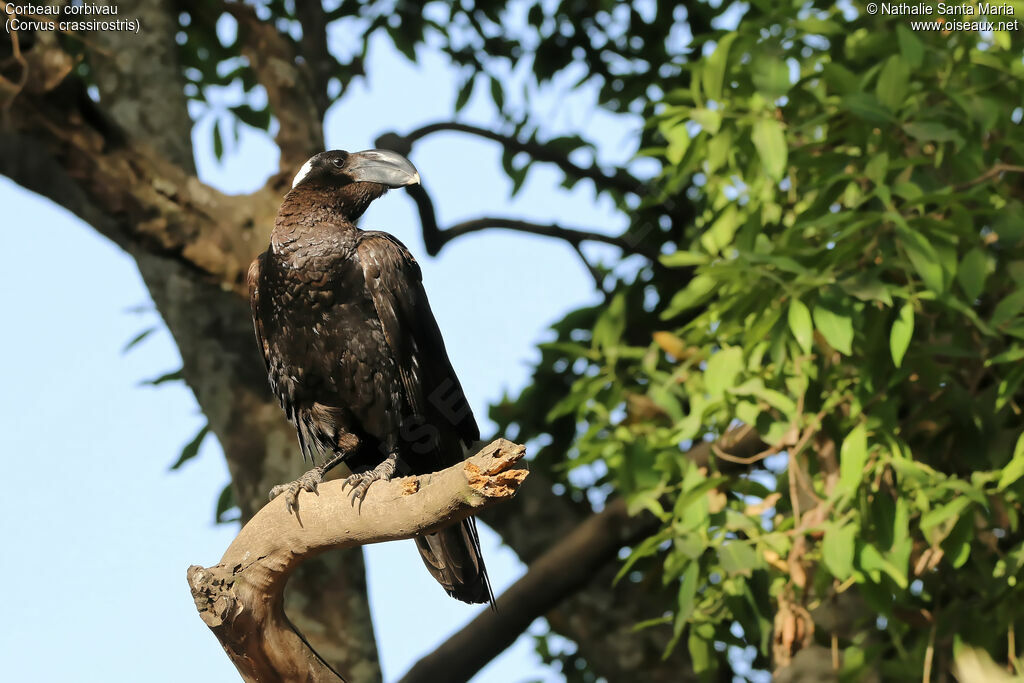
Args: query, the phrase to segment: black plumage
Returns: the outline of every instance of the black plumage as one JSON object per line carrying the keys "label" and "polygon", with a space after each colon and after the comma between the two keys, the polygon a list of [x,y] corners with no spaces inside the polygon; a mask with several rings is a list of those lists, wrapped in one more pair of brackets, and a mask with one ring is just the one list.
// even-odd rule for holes
{"label": "black plumage", "polygon": [[[346,482],[353,487],[353,499],[361,498],[372,481],[390,479],[397,471],[423,475],[462,461],[466,449],[479,439],[479,430],[449,359],[423,287],[419,266],[400,240],[384,232],[362,231],[355,224],[370,203],[390,189],[419,182],[419,175],[406,159],[392,152],[373,150],[351,154],[339,150],[318,154],[304,165],[279,209],[269,248],[254,261],[247,275],[257,340],[265,359],[271,387],[297,431],[303,456],[321,464],[293,483],[276,487],[271,495],[287,494],[290,507],[297,507],[300,490],[314,491],[327,469],[342,461],[355,473]],[[451,596],[470,603],[493,601],[473,518],[415,540],[428,569]]]}

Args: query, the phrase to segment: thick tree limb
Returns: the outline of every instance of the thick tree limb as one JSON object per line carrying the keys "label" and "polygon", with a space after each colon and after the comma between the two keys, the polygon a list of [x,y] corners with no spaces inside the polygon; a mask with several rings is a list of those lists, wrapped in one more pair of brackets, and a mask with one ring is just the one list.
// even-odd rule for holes
{"label": "thick tree limb", "polygon": [[[283,591],[290,574],[304,561],[328,550],[408,538],[433,531],[465,518],[479,510],[513,497],[527,475],[527,470],[515,467],[525,453],[525,447],[499,438],[466,461],[434,474],[375,483],[359,506],[353,506],[340,480],[322,484],[317,495],[302,495],[298,515],[290,513],[282,496],[262,508],[242,529],[217,565],[209,568],[191,566],[187,577],[201,618],[212,629],[245,681],[299,680],[312,681],[337,681],[340,676],[315,653],[289,622],[283,612]],[[452,680],[449,676],[433,680]]]}

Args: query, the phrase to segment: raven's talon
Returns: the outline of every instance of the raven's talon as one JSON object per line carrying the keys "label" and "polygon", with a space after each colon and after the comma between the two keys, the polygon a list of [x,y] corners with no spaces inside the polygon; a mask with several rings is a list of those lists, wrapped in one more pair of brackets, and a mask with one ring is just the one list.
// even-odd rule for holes
{"label": "raven's talon", "polygon": [[397,469],[397,456],[390,456],[370,471],[350,475],[344,482],[343,487],[353,486],[350,496],[350,504],[354,505],[358,500],[361,505],[371,484],[376,481],[391,481]]}
{"label": "raven's talon", "polygon": [[322,467],[317,467],[301,475],[297,480],[284,484],[277,485],[272,488],[269,495],[271,500],[281,495],[286,495],[286,509],[291,513],[299,509],[298,498],[299,494],[302,490],[318,495],[318,485],[322,482],[324,473]]}

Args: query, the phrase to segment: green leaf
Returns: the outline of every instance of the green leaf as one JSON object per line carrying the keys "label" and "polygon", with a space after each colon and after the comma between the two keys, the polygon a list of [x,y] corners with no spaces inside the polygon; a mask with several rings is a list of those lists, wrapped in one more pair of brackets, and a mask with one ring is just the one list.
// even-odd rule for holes
{"label": "green leaf", "polygon": [[729,574],[739,574],[750,576],[752,570],[758,567],[760,563],[758,555],[748,542],[738,541],[727,541],[717,549],[717,553],[719,561],[724,571]]}
{"label": "green leaf", "polygon": [[903,125],[904,131],[909,135],[920,141],[947,142],[954,142],[957,149],[963,146],[964,141],[960,134],[940,123],[924,121],[926,122],[911,122]]}
{"label": "green leaf", "polygon": [[707,362],[704,374],[705,388],[711,396],[717,398],[723,396],[727,389],[733,387],[736,379],[743,368],[743,352],[741,347],[735,346],[725,348],[713,354]]}
{"label": "green leaf", "polygon": [[661,315],[662,320],[673,317],[686,310],[703,302],[714,290],[717,284],[717,280],[707,275],[696,275],[685,288],[676,293],[672,298],[667,308]]}
{"label": "green leaf", "polygon": [[710,254],[718,254],[722,249],[731,244],[741,221],[740,216],[735,204],[731,203],[701,237],[701,244]]}
{"label": "green leaf", "polygon": [[858,559],[861,569],[870,576],[875,583],[880,581],[882,572],[890,576],[901,589],[906,589],[907,583],[906,567],[901,569],[888,559],[873,545],[866,542],[861,548]]}
{"label": "green leaf", "polygon": [[848,356],[852,354],[853,326],[851,318],[833,311],[823,305],[816,305],[813,310],[813,317],[815,326],[829,344],[835,349]]}
{"label": "green leaf", "polygon": [[840,479],[836,489],[837,495],[853,495],[861,482],[868,457],[867,430],[864,424],[858,424],[847,436],[843,441],[840,452]]}
{"label": "green leaf", "polygon": [[914,268],[928,289],[940,294],[945,291],[946,281],[939,255],[935,248],[919,233],[908,229],[899,231],[901,242]]}
{"label": "green leaf", "polygon": [[774,180],[781,180],[785,174],[788,151],[782,125],[776,120],[772,118],[764,118],[756,120],[751,134],[751,138],[756,148],[766,173]]}
{"label": "green leaf", "polygon": [[183,380],[183,368],[175,371],[169,372],[152,379],[143,381],[141,385],[147,385],[156,386],[167,382]]}
{"label": "green leaf", "polygon": [[790,304],[788,312],[788,324],[793,335],[798,344],[805,353],[810,353],[813,341],[813,329],[811,315],[809,309],[798,299],[793,299]]}
{"label": "green leaf", "polygon": [[853,565],[858,526],[852,523],[841,526],[833,521],[825,525],[824,536],[821,551],[825,565],[833,576],[843,582],[853,574]]}
{"label": "green leaf", "polygon": [[880,301],[891,308],[893,302],[890,290],[891,286],[882,282],[877,275],[867,271],[861,271],[856,275],[839,283],[844,291],[862,301]]}
{"label": "green leaf", "polygon": [[872,157],[865,167],[865,176],[877,185],[884,185],[887,171],[889,166],[889,157],[887,153],[883,152]]}
{"label": "green leaf", "polygon": [[158,329],[155,327],[151,327],[144,330],[131,339],[122,349],[121,352],[123,354],[128,352],[142,342],[150,335]]}
{"label": "green leaf", "polygon": [[957,271],[957,279],[962,289],[970,301],[976,300],[982,293],[988,273],[988,260],[984,250],[975,246],[964,256]]}
{"label": "green leaf", "polygon": [[751,65],[752,79],[755,86],[768,100],[773,101],[787,93],[791,86],[788,66],[784,61],[776,57],[768,56],[761,56],[754,59]]}
{"label": "green leaf", "polygon": [[709,255],[705,253],[682,250],[680,250],[670,254],[662,255],[659,259],[661,263],[667,267],[684,267],[698,265],[704,265],[710,261]]}
{"label": "green leaf", "polygon": [[213,149],[214,155],[217,161],[219,161],[223,158],[224,148],[220,124],[219,118],[214,124],[213,129]]}
{"label": "green leaf", "polygon": [[456,112],[460,112],[468,102],[472,94],[475,83],[475,78],[471,76],[467,79],[458,92],[454,107]]}
{"label": "green leaf", "polygon": [[682,635],[684,629],[692,614],[696,600],[699,574],[699,563],[691,562],[683,573],[678,594],[677,610],[673,636],[665,651],[670,652]]}
{"label": "green leaf", "polygon": [[490,79],[490,87],[492,99],[497,109],[500,111],[504,111],[504,91],[500,81],[492,76]]}
{"label": "green leaf", "polygon": [[924,45],[916,35],[908,28],[902,24],[897,24],[896,29],[900,52],[908,64],[913,68],[917,68],[921,66],[924,52]]}
{"label": "green leaf", "polygon": [[900,108],[906,98],[910,72],[909,65],[899,56],[893,55],[888,59],[883,67],[876,86],[876,96],[880,103],[891,111],[895,112]]}
{"label": "green leaf", "polygon": [[739,37],[739,33],[728,33],[719,40],[713,53],[705,62],[702,71],[702,83],[704,91],[709,99],[719,101],[722,96],[724,77],[727,69],[730,45]]}
{"label": "green leaf", "polygon": [[215,523],[219,524],[223,524],[235,522],[239,520],[241,516],[227,517],[226,513],[237,506],[234,495],[233,487],[230,481],[224,488],[218,498],[215,513]]}
{"label": "green leaf", "polygon": [[1024,290],[1018,290],[1005,297],[996,305],[991,318],[991,323],[996,326],[1002,325],[1017,316],[1024,308]]}
{"label": "green leaf", "polygon": [[870,123],[877,124],[888,124],[893,122],[893,118],[889,111],[881,105],[876,97],[871,94],[862,92],[855,92],[844,96],[841,100],[841,105],[856,116]]}
{"label": "green leaf", "polygon": [[170,470],[178,470],[183,464],[197,456],[202,442],[209,431],[209,424],[205,424],[191,441],[184,446],[179,457],[173,465],[171,465]]}
{"label": "green leaf", "polygon": [[1002,491],[1022,477],[1024,474],[1024,433],[1017,440],[1011,460],[1003,469],[997,487],[998,491]]}
{"label": "green leaf", "polygon": [[718,111],[704,108],[696,108],[691,111],[691,118],[700,125],[702,129],[706,131],[711,135],[715,135],[719,130],[721,125],[722,117]]}
{"label": "green leaf", "polygon": [[961,495],[955,497],[949,502],[939,507],[930,510],[922,516],[919,524],[922,532],[932,545],[937,545],[945,539],[956,524],[962,513],[972,502],[969,497]]}
{"label": "green leaf", "polygon": [[691,142],[691,138],[684,122],[681,121],[671,126],[659,126],[659,128],[668,143],[666,154],[667,160],[673,165],[679,165],[682,161]]}
{"label": "green leaf", "polygon": [[895,367],[901,367],[903,358],[909,346],[914,330],[914,312],[912,303],[908,302],[903,305],[896,320],[892,326],[890,334],[890,348]]}
{"label": "green leaf", "polygon": [[593,329],[593,343],[596,348],[607,351],[619,346],[626,326],[625,311],[626,305],[624,291],[615,295],[610,303],[600,315]]}
{"label": "green leaf", "polygon": [[261,130],[267,130],[271,122],[271,113],[268,107],[258,110],[247,104],[243,104],[235,106],[230,109],[240,121],[248,125]]}

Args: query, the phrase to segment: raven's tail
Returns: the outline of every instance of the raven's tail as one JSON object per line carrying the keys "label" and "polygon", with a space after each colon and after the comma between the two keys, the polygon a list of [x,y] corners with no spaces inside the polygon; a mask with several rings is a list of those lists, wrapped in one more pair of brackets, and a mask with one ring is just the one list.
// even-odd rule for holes
{"label": "raven's tail", "polygon": [[426,567],[450,596],[468,603],[489,603],[495,610],[495,601],[481,553],[475,521],[471,516],[458,524],[449,526],[435,533],[416,537],[416,544]]}

